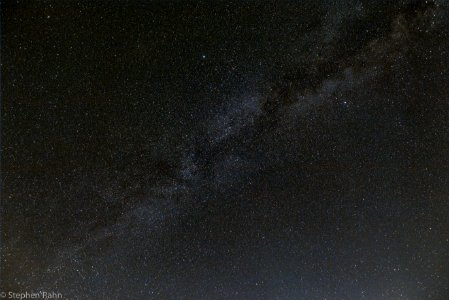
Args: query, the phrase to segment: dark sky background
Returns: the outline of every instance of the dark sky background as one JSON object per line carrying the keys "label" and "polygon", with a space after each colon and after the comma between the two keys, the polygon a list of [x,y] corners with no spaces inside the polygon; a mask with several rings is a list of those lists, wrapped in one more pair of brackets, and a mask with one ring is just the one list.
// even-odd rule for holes
{"label": "dark sky background", "polygon": [[1,84],[2,96],[1,119],[1,260],[0,285],[2,291],[56,291],[72,299],[449,299],[449,1],[339,1],[247,1],[225,2],[195,1],[1,1]]}

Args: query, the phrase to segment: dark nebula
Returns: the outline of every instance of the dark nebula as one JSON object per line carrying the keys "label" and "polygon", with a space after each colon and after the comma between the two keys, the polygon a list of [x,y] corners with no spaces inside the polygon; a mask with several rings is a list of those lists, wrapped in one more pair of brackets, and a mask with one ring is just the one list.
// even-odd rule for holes
{"label": "dark nebula", "polygon": [[449,299],[449,2],[404,0],[286,1],[16,1],[1,2],[1,253],[0,292],[57,292],[70,299]]}

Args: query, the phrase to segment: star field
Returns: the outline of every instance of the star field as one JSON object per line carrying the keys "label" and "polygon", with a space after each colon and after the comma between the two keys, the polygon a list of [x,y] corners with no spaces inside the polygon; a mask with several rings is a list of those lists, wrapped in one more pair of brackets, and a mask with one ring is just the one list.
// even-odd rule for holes
{"label": "star field", "polygon": [[2,1],[1,6],[1,94],[1,243],[0,292],[53,291],[72,299],[449,299],[449,4],[446,0],[424,1],[323,1],[258,1],[210,3],[206,1]]}

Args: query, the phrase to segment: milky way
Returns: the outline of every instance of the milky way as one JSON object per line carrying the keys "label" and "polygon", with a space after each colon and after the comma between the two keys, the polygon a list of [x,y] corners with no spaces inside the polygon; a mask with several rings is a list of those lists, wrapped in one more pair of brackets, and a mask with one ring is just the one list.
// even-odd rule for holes
{"label": "milky way", "polygon": [[126,1],[36,2],[2,1],[2,103],[1,292],[57,292],[71,299],[449,299],[449,5],[448,1],[321,1],[298,2],[270,1],[235,3]]}

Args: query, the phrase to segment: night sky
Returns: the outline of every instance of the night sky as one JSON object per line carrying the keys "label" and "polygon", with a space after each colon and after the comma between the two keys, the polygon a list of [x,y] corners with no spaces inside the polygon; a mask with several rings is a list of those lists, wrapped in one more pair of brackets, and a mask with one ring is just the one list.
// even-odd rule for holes
{"label": "night sky", "polygon": [[449,299],[449,1],[384,0],[230,1],[16,1],[1,2],[1,249],[0,292],[59,292],[69,299]]}

